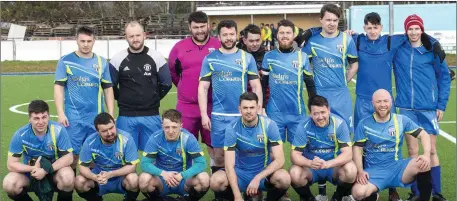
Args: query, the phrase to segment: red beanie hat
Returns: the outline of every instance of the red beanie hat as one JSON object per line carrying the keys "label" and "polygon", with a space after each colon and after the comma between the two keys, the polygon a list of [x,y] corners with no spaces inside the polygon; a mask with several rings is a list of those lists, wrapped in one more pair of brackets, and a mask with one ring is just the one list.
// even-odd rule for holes
{"label": "red beanie hat", "polygon": [[413,25],[418,25],[421,29],[423,33],[424,31],[424,24],[422,18],[415,14],[409,16],[405,19],[404,24],[405,32],[407,32],[408,28]]}

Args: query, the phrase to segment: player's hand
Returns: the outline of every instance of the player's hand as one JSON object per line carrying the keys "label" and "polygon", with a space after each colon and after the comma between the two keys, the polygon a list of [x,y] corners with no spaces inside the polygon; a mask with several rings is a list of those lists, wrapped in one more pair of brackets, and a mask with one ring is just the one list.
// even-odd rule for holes
{"label": "player's hand", "polygon": [[202,124],[203,128],[207,129],[207,130],[211,131],[211,123],[210,119],[207,114],[203,114],[205,115],[202,115]]}
{"label": "player's hand", "polygon": [[161,175],[165,181],[167,185],[171,187],[175,187],[178,186],[179,182],[174,178],[174,174],[177,172],[174,172],[162,171]]}
{"label": "player's hand", "polygon": [[61,114],[63,115],[58,115],[58,122],[65,127],[68,127],[69,126],[69,122],[65,114]]}
{"label": "player's hand", "polygon": [[436,112],[437,120],[440,121],[442,120],[444,113],[444,111],[437,109]]}
{"label": "player's hand", "polygon": [[260,184],[260,179],[259,179],[256,177],[253,178],[255,179],[252,179],[247,188],[246,192],[248,196],[252,196],[257,195],[259,186]]}
{"label": "player's hand", "polygon": [[46,176],[47,172],[42,168],[35,168],[33,171],[32,169],[31,176],[38,180],[40,180],[44,178]]}
{"label": "player's hand", "polygon": [[111,171],[105,172],[107,171],[102,171],[101,170],[100,175],[103,179],[108,180],[113,177],[112,172]]}
{"label": "player's hand", "polygon": [[322,159],[321,160],[322,165],[321,165],[320,169],[328,169],[329,163],[326,161]]}
{"label": "player's hand", "polygon": [[321,159],[318,157],[316,155],[312,161],[311,168],[316,170],[321,169],[322,164],[323,166],[322,162],[322,159]]}
{"label": "player's hand", "polygon": [[183,179],[182,174],[180,173],[176,173],[172,176],[178,181],[179,184]]}
{"label": "player's hand", "polygon": [[357,33],[353,30],[347,30],[345,31],[348,35],[352,35]]}
{"label": "player's hand", "polygon": [[360,171],[362,172],[358,172],[357,177],[356,179],[357,183],[364,185],[368,184],[369,176],[369,174],[365,171]]}
{"label": "player's hand", "polygon": [[429,170],[430,168],[430,156],[420,155],[419,155],[416,160],[416,161],[419,165],[420,172],[424,172]]}

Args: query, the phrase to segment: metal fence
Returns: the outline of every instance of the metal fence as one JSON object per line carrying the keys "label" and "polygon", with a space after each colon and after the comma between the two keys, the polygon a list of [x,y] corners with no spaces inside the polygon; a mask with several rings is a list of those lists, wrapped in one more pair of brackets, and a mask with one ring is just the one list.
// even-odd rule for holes
{"label": "metal fence", "polygon": [[[10,60],[14,61],[19,60],[26,61],[53,60],[57,60],[61,57],[73,51],[77,50],[77,45],[75,37],[53,37],[46,40],[36,40],[44,38],[33,38],[33,40],[25,40],[21,38],[4,40],[1,41],[1,61]],[[124,37],[120,36],[100,36],[96,38],[93,50],[94,52],[106,58],[111,58],[116,53],[129,46]],[[150,48],[161,52],[163,56],[168,57],[169,52],[176,42],[189,36],[190,35],[156,35],[154,36],[148,36],[144,43]]]}

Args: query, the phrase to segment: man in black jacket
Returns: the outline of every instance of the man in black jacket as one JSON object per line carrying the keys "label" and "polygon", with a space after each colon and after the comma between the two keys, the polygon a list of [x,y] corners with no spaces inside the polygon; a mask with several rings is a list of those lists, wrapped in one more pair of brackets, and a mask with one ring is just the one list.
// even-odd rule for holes
{"label": "man in black jacket", "polygon": [[159,113],[160,100],[168,93],[172,86],[171,77],[167,62],[163,56],[158,52],[150,49],[143,44],[146,37],[143,27],[137,21],[132,21],[125,26],[125,36],[129,44],[129,48],[123,50],[116,54],[110,61],[110,68],[111,78],[113,82],[114,96],[118,102],[119,114],[116,124],[118,128],[131,134],[139,150],[143,150],[146,143],[150,135],[161,128],[161,120]]}

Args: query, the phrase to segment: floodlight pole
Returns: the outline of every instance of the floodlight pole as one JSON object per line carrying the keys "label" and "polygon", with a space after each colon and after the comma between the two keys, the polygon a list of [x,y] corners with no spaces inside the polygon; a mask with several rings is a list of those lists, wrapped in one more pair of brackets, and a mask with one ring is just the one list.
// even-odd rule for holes
{"label": "floodlight pole", "polygon": [[389,35],[392,35],[394,32],[394,17],[393,13],[394,9],[393,8],[393,3],[394,5],[393,1],[390,1],[389,4]]}

